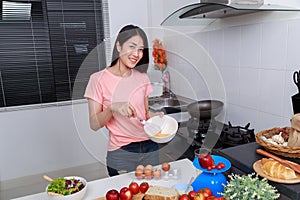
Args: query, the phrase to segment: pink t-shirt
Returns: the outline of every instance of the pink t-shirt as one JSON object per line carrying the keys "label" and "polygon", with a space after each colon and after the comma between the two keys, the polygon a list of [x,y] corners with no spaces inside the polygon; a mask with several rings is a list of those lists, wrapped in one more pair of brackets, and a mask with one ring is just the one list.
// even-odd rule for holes
{"label": "pink t-shirt", "polygon": [[[137,114],[137,118],[141,119],[145,119],[146,113],[144,98],[150,94],[153,90],[148,77],[146,73],[140,73],[139,71],[132,69],[130,77],[120,77],[113,74],[106,69],[104,69],[91,75],[85,93],[84,97],[89,98],[103,105],[103,110],[107,108],[113,102],[130,102],[135,107]],[[122,116],[118,113],[114,113],[112,118],[106,123],[106,127],[109,131],[110,135],[108,146],[109,151],[115,150],[132,142],[137,142],[147,140],[149,139],[145,132],[142,125],[135,119]]]}

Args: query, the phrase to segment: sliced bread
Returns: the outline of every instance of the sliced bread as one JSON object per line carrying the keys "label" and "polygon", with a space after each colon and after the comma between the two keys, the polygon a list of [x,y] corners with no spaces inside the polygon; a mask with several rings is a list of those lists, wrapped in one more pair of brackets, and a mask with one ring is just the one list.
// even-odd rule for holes
{"label": "sliced bread", "polygon": [[146,193],[145,194],[144,199],[147,200],[177,200],[179,199],[179,195],[178,191],[174,188],[165,187],[161,186],[150,186]]}

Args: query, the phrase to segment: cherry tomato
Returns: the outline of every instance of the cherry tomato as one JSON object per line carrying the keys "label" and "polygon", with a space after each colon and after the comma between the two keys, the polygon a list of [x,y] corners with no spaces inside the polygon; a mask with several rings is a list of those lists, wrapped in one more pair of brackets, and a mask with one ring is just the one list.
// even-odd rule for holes
{"label": "cherry tomato", "polygon": [[222,162],[221,162],[217,165],[219,165],[223,168],[225,168],[225,164]]}
{"label": "cherry tomato", "polygon": [[212,196],[212,191],[208,188],[201,188],[198,192],[198,193],[203,194],[205,198],[206,198],[210,196]]}
{"label": "cherry tomato", "polygon": [[149,188],[149,184],[146,182],[142,182],[139,187],[140,191],[143,193],[145,193]]}
{"label": "cherry tomato", "polygon": [[182,194],[179,199],[180,200],[190,200],[189,196],[186,194]]}
{"label": "cherry tomato", "polygon": [[203,194],[201,193],[197,193],[194,198],[194,200],[205,200],[205,198]]}
{"label": "cherry tomato", "polygon": [[210,196],[205,199],[207,200],[216,200],[218,198],[214,196]]}
{"label": "cherry tomato", "polygon": [[189,198],[192,200],[193,200],[195,196],[197,193],[196,191],[190,191],[188,194]]}
{"label": "cherry tomato", "polygon": [[131,184],[130,182],[129,189],[133,194],[135,194],[139,193],[139,187],[138,183],[134,182],[132,182]]}
{"label": "cherry tomato", "polygon": [[219,170],[223,169],[222,168],[222,166],[221,165],[217,165],[216,169],[217,168]]}
{"label": "cherry tomato", "polygon": [[212,169],[212,166],[208,166],[207,169],[209,171],[213,170]]}

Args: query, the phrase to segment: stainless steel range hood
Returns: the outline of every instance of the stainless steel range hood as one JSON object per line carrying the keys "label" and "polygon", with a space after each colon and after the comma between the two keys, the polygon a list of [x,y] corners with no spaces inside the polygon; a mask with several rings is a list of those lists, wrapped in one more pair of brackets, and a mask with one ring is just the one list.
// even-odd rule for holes
{"label": "stainless steel range hood", "polygon": [[[267,11],[300,11],[300,8],[291,6],[283,5],[279,5],[265,2],[262,0],[201,0],[200,3],[189,5],[179,9],[167,17],[161,24],[163,26],[202,25],[211,23],[217,19],[222,18],[252,13],[256,12]],[[286,0],[281,0],[284,2]]]}

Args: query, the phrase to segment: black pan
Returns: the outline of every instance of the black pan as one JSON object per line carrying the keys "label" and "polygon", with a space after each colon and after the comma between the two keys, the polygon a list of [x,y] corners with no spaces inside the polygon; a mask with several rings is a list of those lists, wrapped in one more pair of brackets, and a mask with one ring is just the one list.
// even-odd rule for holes
{"label": "black pan", "polygon": [[201,120],[206,119],[211,119],[218,115],[222,110],[223,108],[224,103],[220,101],[216,100],[203,100],[195,102],[194,102],[190,104],[187,106],[187,110],[192,117],[197,118]]}

